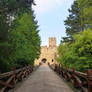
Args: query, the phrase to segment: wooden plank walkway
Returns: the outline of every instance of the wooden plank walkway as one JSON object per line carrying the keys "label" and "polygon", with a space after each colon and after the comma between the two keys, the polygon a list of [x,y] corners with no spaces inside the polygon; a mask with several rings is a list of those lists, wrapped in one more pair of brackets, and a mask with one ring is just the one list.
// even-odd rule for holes
{"label": "wooden plank walkway", "polygon": [[73,90],[65,83],[64,82],[59,76],[46,65],[45,64],[41,66],[26,80],[18,87],[13,90],[13,92],[73,92]]}

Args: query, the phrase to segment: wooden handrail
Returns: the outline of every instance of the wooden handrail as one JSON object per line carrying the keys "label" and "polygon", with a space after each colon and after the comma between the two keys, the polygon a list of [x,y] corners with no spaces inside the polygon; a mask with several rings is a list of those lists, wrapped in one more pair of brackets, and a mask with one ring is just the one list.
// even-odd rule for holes
{"label": "wooden handrail", "polygon": [[[8,88],[11,89],[9,88],[14,88],[16,83],[20,81],[22,81],[23,78],[27,76],[33,71],[33,67],[29,65],[30,66],[23,67],[25,68],[19,67],[21,68],[16,70],[13,68],[14,69],[10,72],[5,73],[1,74],[0,75],[0,86],[2,86],[2,90],[1,88],[0,92],[4,92],[8,90]],[[6,82],[3,80],[6,79]]]}
{"label": "wooden handrail", "polygon": [[54,72],[55,71],[61,75],[62,75],[62,77],[66,79],[66,80],[71,82],[74,86],[75,88],[79,88],[82,92],[92,92],[92,70],[87,70],[87,72],[85,73],[76,71],[75,67],[74,69],[68,69],[68,67],[65,68],[59,64],[60,65],[56,64],[54,68]]}

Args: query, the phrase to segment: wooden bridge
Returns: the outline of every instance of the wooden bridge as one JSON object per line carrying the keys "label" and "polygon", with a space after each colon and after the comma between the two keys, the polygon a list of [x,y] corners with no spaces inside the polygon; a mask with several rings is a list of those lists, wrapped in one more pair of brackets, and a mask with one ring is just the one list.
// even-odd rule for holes
{"label": "wooden bridge", "polygon": [[[20,69],[16,70],[13,68],[13,71],[6,73],[0,75],[0,80],[1,90],[0,92],[74,92],[70,86],[65,82],[65,78],[68,82],[71,82],[72,86],[73,86],[81,92],[92,92],[92,71],[90,70],[86,73],[77,72],[75,69],[71,70],[67,68],[64,68],[59,65],[55,65],[55,67],[54,68],[52,67],[47,66],[49,65],[44,64],[38,67],[38,68],[34,70],[33,67],[29,66],[23,68],[21,67]],[[52,70],[54,69],[54,71]]]}

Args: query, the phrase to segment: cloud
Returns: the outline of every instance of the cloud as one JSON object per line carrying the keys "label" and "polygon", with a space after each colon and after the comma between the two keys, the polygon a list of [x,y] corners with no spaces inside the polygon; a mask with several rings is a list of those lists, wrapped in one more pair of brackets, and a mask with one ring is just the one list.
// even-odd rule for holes
{"label": "cloud", "polygon": [[74,0],[35,0],[35,1],[37,5],[38,6],[33,6],[33,9],[38,13],[44,13],[45,11],[45,13],[53,9],[53,8],[57,8],[57,6],[60,6],[66,3],[69,3],[73,1]]}

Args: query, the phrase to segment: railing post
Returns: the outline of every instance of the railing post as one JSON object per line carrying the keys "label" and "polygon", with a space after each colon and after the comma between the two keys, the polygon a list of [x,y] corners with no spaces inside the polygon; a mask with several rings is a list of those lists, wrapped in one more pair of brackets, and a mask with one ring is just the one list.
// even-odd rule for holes
{"label": "railing post", "polygon": [[32,73],[33,69],[33,67],[31,66],[29,66],[29,74]]}
{"label": "railing post", "polygon": [[26,65],[24,72],[24,77],[28,76],[27,75],[27,67]]}
{"label": "railing post", "polygon": [[66,66],[65,73],[65,77],[67,81],[71,78],[69,78],[68,70],[68,66]]}
{"label": "railing post", "polygon": [[59,74],[61,74],[61,65],[59,63]]}
{"label": "railing post", "polygon": [[27,68],[28,74],[29,75],[32,70],[30,70],[31,65],[30,67],[29,64]]}
{"label": "railing post", "polygon": [[66,77],[64,75],[63,65],[61,65],[61,71],[62,77]]}
{"label": "railing post", "polygon": [[72,79],[74,80],[72,81],[75,88],[76,87],[78,86],[75,76],[77,76],[75,74],[76,68],[73,68]]}
{"label": "railing post", "polygon": [[20,70],[19,80],[22,81],[23,77],[23,68],[24,67],[20,66],[21,72]]}
{"label": "railing post", "polygon": [[12,83],[13,86],[14,84],[14,87],[16,83],[15,79],[16,75],[16,68],[14,67],[12,67],[13,74],[11,75],[14,76]]}
{"label": "railing post", "polygon": [[87,72],[88,82],[88,92],[92,92],[92,70],[88,70]]}

